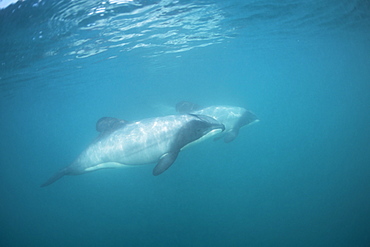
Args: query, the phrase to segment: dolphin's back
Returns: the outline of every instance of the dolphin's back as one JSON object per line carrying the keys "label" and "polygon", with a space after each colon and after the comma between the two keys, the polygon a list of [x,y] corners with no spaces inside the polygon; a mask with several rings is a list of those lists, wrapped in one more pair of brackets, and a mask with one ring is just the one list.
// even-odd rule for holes
{"label": "dolphin's back", "polygon": [[136,122],[125,125],[109,133],[104,133],[83,152],[77,159],[74,166],[78,166],[84,169],[86,169],[99,164],[114,161],[123,165],[131,165],[146,164],[155,162],[159,159],[161,155],[168,151],[173,143],[173,138],[176,133],[181,127],[184,121],[183,116],[167,116],[167,118],[162,117],[159,122],[155,118]]}

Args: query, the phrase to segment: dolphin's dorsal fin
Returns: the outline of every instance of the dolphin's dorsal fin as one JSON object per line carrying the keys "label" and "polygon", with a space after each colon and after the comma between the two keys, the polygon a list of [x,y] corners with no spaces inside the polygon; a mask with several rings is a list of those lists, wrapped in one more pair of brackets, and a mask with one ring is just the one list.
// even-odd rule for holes
{"label": "dolphin's dorsal fin", "polygon": [[107,131],[111,131],[121,127],[126,124],[127,124],[127,121],[111,117],[103,117],[99,119],[96,124],[96,129],[97,131],[102,133]]}
{"label": "dolphin's dorsal fin", "polygon": [[182,101],[176,104],[176,111],[180,113],[180,114],[189,113],[198,110],[202,109],[202,107],[197,104],[187,101]]}

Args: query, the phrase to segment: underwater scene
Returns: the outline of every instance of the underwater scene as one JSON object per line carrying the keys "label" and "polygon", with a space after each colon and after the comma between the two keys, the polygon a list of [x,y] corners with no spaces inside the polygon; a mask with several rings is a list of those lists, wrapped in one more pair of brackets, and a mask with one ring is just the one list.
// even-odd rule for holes
{"label": "underwater scene", "polygon": [[267,246],[325,246],[370,247],[370,2],[366,0],[339,1],[205,0],[0,0],[0,246]]}

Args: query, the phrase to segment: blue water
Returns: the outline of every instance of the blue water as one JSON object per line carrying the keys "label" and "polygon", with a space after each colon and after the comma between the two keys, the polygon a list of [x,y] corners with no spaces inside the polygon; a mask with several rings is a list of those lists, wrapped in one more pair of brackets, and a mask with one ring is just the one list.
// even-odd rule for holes
{"label": "blue water", "polygon": [[[181,0],[51,1],[26,0],[0,8],[0,167],[0,246],[370,246],[370,2],[365,0],[277,1],[266,0],[192,1]],[[154,164],[134,168],[102,170],[78,176],[67,176],[45,188],[38,187],[59,169],[70,164],[96,136],[95,123],[102,115],[132,120],[172,114],[174,104],[186,99],[202,105],[234,105],[250,109],[260,118],[260,122],[242,129],[237,139],[230,143],[207,141],[182,151],[173,166],[159,177],[151,176]]]}

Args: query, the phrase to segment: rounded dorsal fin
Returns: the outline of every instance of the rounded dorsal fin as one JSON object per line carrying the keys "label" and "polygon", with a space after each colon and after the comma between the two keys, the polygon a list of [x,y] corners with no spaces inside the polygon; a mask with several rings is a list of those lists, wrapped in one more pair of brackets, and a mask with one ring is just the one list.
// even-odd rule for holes
{"label": "rounded dorsal fin", "polygon": [[182,101],[176,104],[176,111],[180,113],[180,114],[189,113],[198,110],[202,109],[202,107],[197,104],[187,101]]}
{"label": "rounded dorsal fin", "polygon": [[111,117],[103,117],[99,119],[96,124],[96,129],[98,132],[102,132],[109,131],[116,129],[123,126],[123,125],[127,124],[127,121]]}

